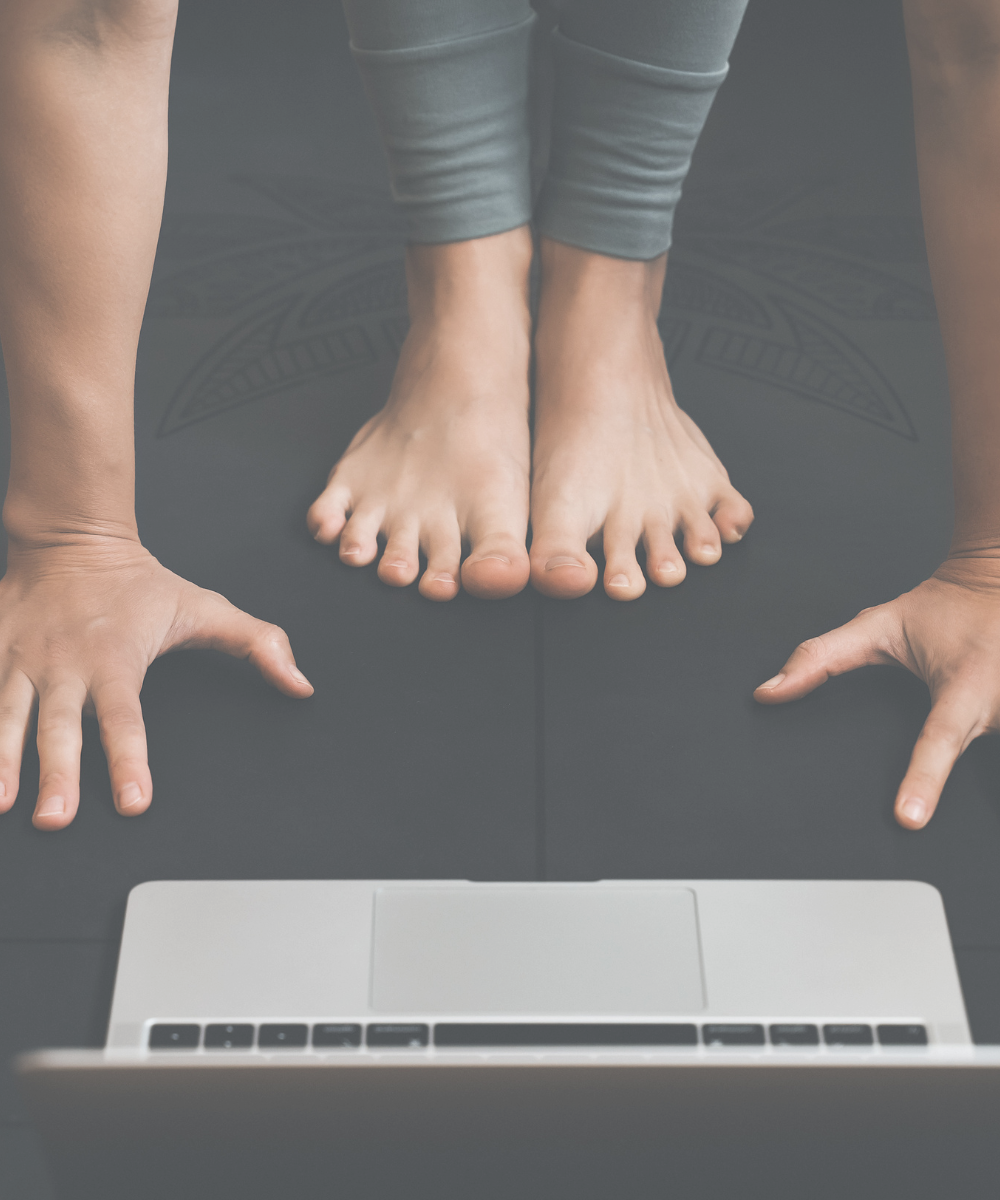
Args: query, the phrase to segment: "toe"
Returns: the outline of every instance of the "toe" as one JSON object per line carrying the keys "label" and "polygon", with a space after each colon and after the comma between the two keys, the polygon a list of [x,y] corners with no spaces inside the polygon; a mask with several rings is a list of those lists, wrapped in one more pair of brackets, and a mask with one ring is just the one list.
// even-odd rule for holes
{"label": "toe", "polygon": [[590,592],[597,581],[598,571],[596,563],[586,550],[586,533],[568,520],[563,521],[544,521],[535,529],[530,554],[530,578],[533,586],[543,594],[556,598],[575,598]]}
{"label": "toe", "polygon": [[719,531],[707,512],[703,511],[688,515],[682,522],[684,529],[684,553],[688,560],[698,565],[711,565],[718,561],[721,555],[721,544]]}
{"label": "toe", "polygon": [[604,550],[606,562],[604,574],[604,587],[607,595],[613,599],[625,601],[635,599],[645,591],[646,581],[635,555],[636,536],[609,519],[605,526],[604,539]]}
{"label": "toe", "polygon": [[419,569],[419,541],[416,527],[412,525],[405,525],[390,529],[386,545],[378,566],[378,576],[384,583],[398,587],[405,587],[412,583],[416,577]]}
{"label": "toe", "polygon": [[646,573],[650,582],[662,587],[672,587],[680,583],[686,575],[686,564],[674,540],[671,526],[664,519],[655,518],[647,520],[643,535],[643,540],[646,551]]}
{"label": "toe", "polygon": [[461,576],[463,588],[471,594],[479,598],[490,599],[506,598],[520,592],[528,582],[530,567],[524,538],[511,533],[493,533],[474,541],[471,552],[462,566]]}
{"label": "toe", "polygon": [[427,566],[419,585],[419,593],[426,598],[437,601],[445,601],[453,599],[459,591],[459,573],[461,554],[461,538],[457,521],[453,519],[434,529],[428,537],[426,542]]}
{"label": "toe", "polygon": [[348,488],[332,482],[314,502],[308,511],[306,519],[307,526],[314,539],[323,544],[332,544],[342,532],[347,520],[347,514],[351,507],[351,498]]}
{"label": "toe", "polygon": [[381,525],[382,513],[373,509],[353,514],[340,535],[339,555],[341,560],[348,565],[361,566],[371,563],[377,552],[377,536]]}
{"label": "toe", "polygon": [[754,514],[751,505],[738,492],[734,490],[719,502],[713,511],[712,518],[724,542],[735,543],[742,539],[754,519]]}

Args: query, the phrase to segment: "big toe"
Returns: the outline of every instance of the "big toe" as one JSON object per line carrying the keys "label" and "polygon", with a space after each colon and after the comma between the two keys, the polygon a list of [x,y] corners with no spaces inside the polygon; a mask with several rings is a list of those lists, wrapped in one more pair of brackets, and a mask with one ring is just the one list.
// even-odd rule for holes
{"label": "big toe", "polygon": [[571,533],[563,529],[549,528],[543,525],[534,533],[530,555],[530,578],[533,586],[539,591],[553,598],[566,599],[579,597],[591,591],[597,582],[598,566],[586,549],[586,538],[580,533]]}
{"label": "big toe", "polygon": [[474,544],[471,553],[462,565],[461,574],[463,588],[472,595],[483,599],[497,599],[511,596],[521,591],[527,584],[530,572],[529,561],[523,538],[519,540],[511,534],[500,534],[485,538]]}

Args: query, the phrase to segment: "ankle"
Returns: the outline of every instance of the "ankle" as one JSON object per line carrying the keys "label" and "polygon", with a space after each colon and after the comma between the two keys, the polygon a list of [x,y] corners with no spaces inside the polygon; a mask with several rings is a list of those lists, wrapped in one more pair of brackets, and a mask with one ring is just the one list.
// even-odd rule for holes
{"label": "ankle", "polygon": [[533,244],[529,227],[524,226],[497,235],[445,244],[411,244],[406,250],[406,269],[411,320],[427,319],[436,320],[456,312],[472,315],[483,310],[495,319],[505,310],[528,320],[529,277],[533,251]]}
{"label": "ankle", "polygon": [[585,303],[591,298],[605,307],[612,296],[617,308],[622,305],[637,306],[656,317],[660,307],[667,260],[666,253],[652,260],[632,260],[616,258],[562,243],[543,237],[540,243],[542,295],[560,305],[568,303]]}

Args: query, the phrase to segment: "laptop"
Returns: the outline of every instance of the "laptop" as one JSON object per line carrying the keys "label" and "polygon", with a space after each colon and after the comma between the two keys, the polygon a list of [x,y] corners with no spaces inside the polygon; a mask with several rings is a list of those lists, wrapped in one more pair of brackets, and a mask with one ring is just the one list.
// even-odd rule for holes
{"label": "laptop", "polygon": [[191,881],[143,883],[130,894],[105,1051],[39,1051],[18,1060],[21,1087],[47,1152],[59,1195],[70,1197],[342,1197],[699,1197],[953,1197],[995,1194],[1000,1173],[1000,1052],[972,1045],[941,898],[929,885],[915,882],[634,880],[587,883],[473,883],[465,881]]}

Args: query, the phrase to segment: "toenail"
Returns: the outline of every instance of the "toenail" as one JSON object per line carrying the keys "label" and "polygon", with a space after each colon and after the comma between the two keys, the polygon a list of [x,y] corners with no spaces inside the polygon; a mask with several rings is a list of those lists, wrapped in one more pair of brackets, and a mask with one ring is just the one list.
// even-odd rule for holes
{"label": "toenail", "polygon": [[669,561],[660,564],[657,568],[657,572],[666,572],[675,573],[679,569],[676,563]]}
{"label": "toenail", "polygon": [[714,554],[718,552],[714,544],[707,543],[702,546],[703,551],[707,554]]}
{"label": "toenail", "polygon": [[926,807],[923,801],[918,798],[914,797],[905,801],[901,807],[903,815],[915,823],[922,823],[925,817],[926,811]]}
{"label": "toenail", "polygon": [[494,553],[492,554],[485,554],[471,561],[476,562],[491,560],[500,562],[509,565],[511,560],[507,557],[498,553]]}
{"label": "toenail", "polygon": [[340,552],[342,556],[352,556],[357,554],[361,551],[359,546],[349,546],[345,547],[342,547]]}
{"label": "toenail", "polygon": [[410,564],[405,560],[392,560],[384,565],[391,567],[401,568],[406,569]]}
{"label": "toenail", "polygon": [[546,561],[545,566],[545,570],[552,570],[567,566],[581,567],[584,565],[578,560],[568,556],[556,556]]}
{"label": "toenail", "polygon": [[433,581],[445,582],[451,584],[455,584],[455,579],[453,575],[444,572],[440,572],[430,576]]}
{"label": "toenail", "polygon": [[617,574],[608,581],[608,586],[621,587],[628,586],[630,582],[627,575],[620,573]]}

